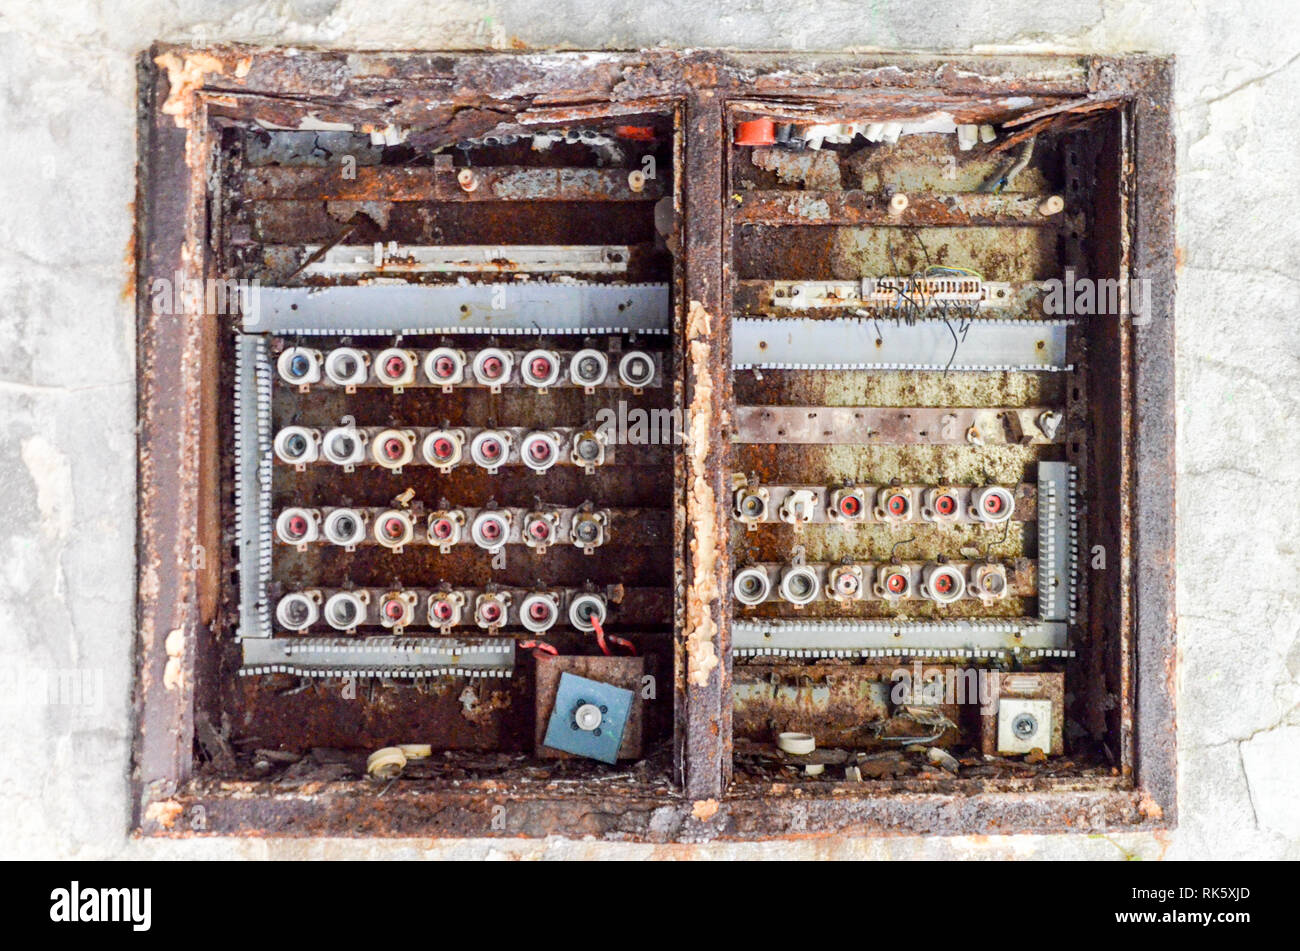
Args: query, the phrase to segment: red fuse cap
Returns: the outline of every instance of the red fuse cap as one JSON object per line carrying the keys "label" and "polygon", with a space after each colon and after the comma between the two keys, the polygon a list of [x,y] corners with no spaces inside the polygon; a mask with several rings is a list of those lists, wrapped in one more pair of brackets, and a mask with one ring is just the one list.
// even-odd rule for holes
{"label": "red fuse cap", "polygon": [[772,119],[764,118],[737,123],[734,141],[736,146],[767,146],[775,144],[775,125]]}

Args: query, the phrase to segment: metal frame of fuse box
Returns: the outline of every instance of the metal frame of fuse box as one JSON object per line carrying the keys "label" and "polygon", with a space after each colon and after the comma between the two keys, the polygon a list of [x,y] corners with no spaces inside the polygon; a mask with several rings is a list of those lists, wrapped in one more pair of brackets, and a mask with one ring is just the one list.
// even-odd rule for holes
{"label": "metal frame of fuse box", "polygon": [[[1172,59],[1146,56],[997,56],[642,51],[577,53],[378,53],[157,45],[141,57],[137,256],[139,459],[139,510],[133,828],[150,835],[593,835],[655,841],[765,838],[790,834],[978,833],[1168,827],[1176,823],[1174,539],[1174,288]],[[503,789],[497,784],[399,784],[383,797],[362,781],[327,782],[310,798],[266,784],[194,777],[195,684],[216,675],[209,640],[223,592],[219,461],[225,426],[218,414],[221,372],[215,320],[157,313],[151,308],[150,281],[158,276],[203,280],[217,277],[206,250],[208,189],[220,123],[259,121],[287,129],[318,120],[378,131],[392,124],[439,127],[448,140],[480,134],[504,121],[575,120],[649,110],[674,112],[683,246],[677,256],[675,332],[684,370],[679,397],[705,425],[676,461],[675,559],[681,590],[677,613],[675,787],[654,796],[595,779],[578,791]],[[1117,332],[1115,398],[1106,409],[1117,438],[1118,486],[1111,518],[1122,543],[1113,645],[1120,674],[1118,776],[1086,781],[950,781],[941,790],[906,780],[873,784],[869,795],[774,785],[759,793],[730,791],[730,565],[722,549],[731,518],[725,428],[730,401],[729,232],[734,211],[723,202],[729,110],[755,101],[834,110],[851,101],[903,117],[943,108],[966,123],[984,121],[1006,96],[1029,97],[1048,120],[1113,108],[1123,115],[1114,257],[1126,273],[1152,280],[1151,319],[1139,327],[1123,320]],[[949,223],[980,223],[981,211],[931,209]],[[503,802],[511,803],[504,828],[491,822]]]}

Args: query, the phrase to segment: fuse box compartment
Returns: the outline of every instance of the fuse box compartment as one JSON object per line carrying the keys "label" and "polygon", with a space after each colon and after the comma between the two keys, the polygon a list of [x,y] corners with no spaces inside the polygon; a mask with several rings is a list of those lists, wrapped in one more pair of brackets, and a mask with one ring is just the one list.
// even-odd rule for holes
{"label": "fuse box compartment", "polygon": [[[618,54],[363,54],[157,47],[141,64],[141,614],[137,824],[151,834],[289,831],[294,834],[593,835],[665,841],[813,833],[1104,828],[1173,822],[1172,591],[1172,251],[1167,60],[1143,57],[1018,59],[650,52]],[[157,306],[160,275],[201,288],[197,311],[175,314]],[[577,741],[546,744],[558,689]],[[559,673],[604,684],[569,697]],[[1089,305],[1076,287],[1115,295]]]}

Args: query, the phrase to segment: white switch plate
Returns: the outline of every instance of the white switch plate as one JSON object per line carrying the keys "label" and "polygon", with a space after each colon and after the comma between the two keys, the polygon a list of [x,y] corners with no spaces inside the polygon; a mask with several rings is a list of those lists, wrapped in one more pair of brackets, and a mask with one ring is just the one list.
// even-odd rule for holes
{"label": "white switch plate", "polygon": [[[1040,749],[1046,754],[1052,753],[1051,745],[1052,735],[1052,702],[1048,700],[1037,700],[1009,698],[999,700],[998,721],[998,753],[1027,753],[1036,748]],[[1017,736],[1013,728],[1013,723],[1020,714],[1029,714],[1036,722],[1036,728],[1032,734],[1024,737]]]}

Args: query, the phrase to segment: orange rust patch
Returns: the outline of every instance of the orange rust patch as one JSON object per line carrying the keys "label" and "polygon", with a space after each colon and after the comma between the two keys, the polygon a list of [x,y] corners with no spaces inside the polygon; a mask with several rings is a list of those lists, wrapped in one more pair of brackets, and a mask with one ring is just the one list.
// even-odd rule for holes
{"label": "orange rust patch", "polygon": [[705,821],[711,818],[717,813],[719,806],[719,802],[715,799],[708,799],[695,801],[693,805],[692,814],[694,818],[701,821]]}
{"label": "orange rust patch", "polygon": [[[133,300],[136,290],[137,249],[136,240],[136,232],[133,228],[129,234],[124,256],[124,260],[126,267],[126,275],[121,294],[121,300]],[[127,202],[128,215],[133,221],[135,217],[135,202]]]}
{"label": "orange rust patch", "polygon": [[184,808],[181,803],[173,799],[150,801],[145,811],[144,817],[147,822],[155,822],[163,828],[171,829],[177,818],[183,813]]}
{"label": "orange rust patch", "polygon": [[1139,799],[1138,808],[1140,813],[1147,818],[1158,820],[1163,818],[1163,808],[1148,795],[1144,795]]}

